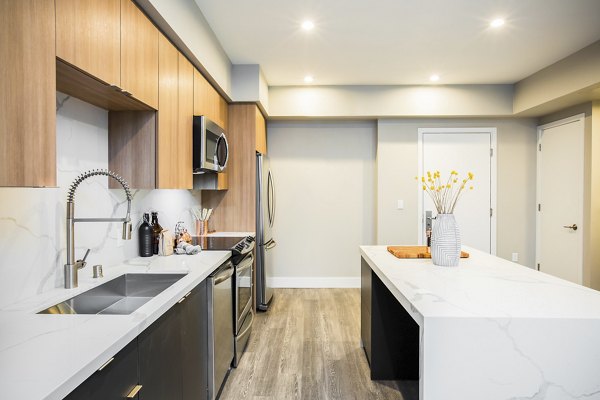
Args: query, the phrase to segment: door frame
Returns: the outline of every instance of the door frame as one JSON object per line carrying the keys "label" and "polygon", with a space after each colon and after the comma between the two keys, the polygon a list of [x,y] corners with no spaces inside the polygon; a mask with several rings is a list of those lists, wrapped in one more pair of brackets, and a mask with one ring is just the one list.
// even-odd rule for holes
{"label": "door frame", "polygon": [[[442,127],[435,128],[418,128],[418,176],[423,176],[424,172],[423,167],[424,152],[423,139],[423,134],[440,133],[444,134],[461,133],[473,133],[490,134],[490,139],[491,156],[490,159],[490,206],[493,210],[490,219],[490,254],[496,255],[497,249],[497,128],[493,127],[470,128]],[[424,232],[423,227],[424,223],[423,196],[423,191],[418,189],[418,211],[417,215],[418,227],[418,245],[424,245]]]}
{"label": "door frame", "polygon": [[[542,153],[539,149],[542,142],[542,134],[543,130],[557,127],[575,122],[581,122],[583,128],[581,133],[583,136],[581,152],[582,152],[581,163],[583,173],[585,174],[585,113],[581,113],[576,115],[548,123],[537,127],[536,162],[536,227],[535,260],[535,269],[540,270],[541,246],[541,224],[539,208],[538,208],[541,203],[541,182],[539,178],[541,173],[541,169]],[[584,261],[583,257],[584,243],[582,239],[582,261],[580,271],[580,281],[583,285],[583,273]],[[584,201],[582,208],[583,216],[585,216],[585,211],[584,207],[585,201],[585,181],[581,188],[582,195],[581,197]],[[580,230],[584,231],[585,218],[582,218]]]}

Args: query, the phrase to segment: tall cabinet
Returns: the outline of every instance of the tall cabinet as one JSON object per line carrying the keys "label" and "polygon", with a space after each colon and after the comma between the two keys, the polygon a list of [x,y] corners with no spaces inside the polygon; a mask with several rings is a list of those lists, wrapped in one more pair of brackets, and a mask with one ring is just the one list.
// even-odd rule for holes
{"label": "tall cabinet", "polygon": [[55,96],[56,92],[55,55],[55,23],[54,0],[0,0],[0,7],[0,98],[0,186],[12,186],[43,187],[56,185],[56,122]]}
{"label": "tall cabinet", "polygon": [[227,169],[230,188],[226,191],[203,191],[203,203],[214,209],[209,227],[218,231],[255,231],[256,224],[255,211],[256,183],[256,152],[267,153],[265,119],[255,103],[229,104],[228,121],[228,133],[230,157]]}

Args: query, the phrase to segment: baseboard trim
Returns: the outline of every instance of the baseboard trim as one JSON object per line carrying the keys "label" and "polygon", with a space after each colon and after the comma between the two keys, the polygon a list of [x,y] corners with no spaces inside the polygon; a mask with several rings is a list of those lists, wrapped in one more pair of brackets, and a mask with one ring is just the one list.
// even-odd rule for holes
{"label": "baseboard trim", "polygon": [[361,277],[273,277],[268,279],[267,277],[269,286],[276,288],[360,288],[361,281]]}

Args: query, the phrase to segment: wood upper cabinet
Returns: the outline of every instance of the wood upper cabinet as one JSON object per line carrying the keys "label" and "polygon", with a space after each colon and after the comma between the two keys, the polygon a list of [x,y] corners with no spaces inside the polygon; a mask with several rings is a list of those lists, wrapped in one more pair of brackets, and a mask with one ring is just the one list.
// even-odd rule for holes
{"label": "wood upper cabinet", "polygon": [[266,122],[259,108],[256,106],[255,115],[256,115],[255,120],[256,149],[256,151],[262,154],[267,154],[267,145],[266,126]]}
{"label": "wood upper cabinet", "polygon": [[157,164],[156,168],[157,188],[172,188],[177,185],[178,173],[177,147],[178,117],[178,51],[161,33],[159,36],[159,89],[157,147]]}
{"label": "wood upper cabinet", "polygon": [[193,83],[194,77],[194,66],[179,52],[178,101],[178,127],[177,134],[175,139],[177,144],[178,176],[178,188],[189,189],[193,189],[193,178],[192,174],[193,164],[193,135],[194,95],[194,87]]}
{"label": "wood upper cabinet", "polygon": [[228,127],[228,104],[198,70],[194,70],[194,115],[204,115],[216,123],[227,131]]}
{"label": "wood upper cabinet", "polygon": [[108,84],[120,87],[120,49],[121,0],[56,0],[56,56]]}
{"label": "wood upper cabinet", "polygon": [[157,141],[157,188],[180,189],[192,189],[192,134],[193,112],[193,65],[160,33],[159,40],[159,103]]}
{"label": "wood upper cabinet", "polygon": [[134,3],[130,0],[121,0],[121,88],[137,99],[155,109],[158,109],[158,61],[159,31]]}
{"label": "wood upper cabinet", "polygon": [[0,69],[0,186],[25,187],[56,186],[56,104],[55,17],[54,0],[0,0]]}

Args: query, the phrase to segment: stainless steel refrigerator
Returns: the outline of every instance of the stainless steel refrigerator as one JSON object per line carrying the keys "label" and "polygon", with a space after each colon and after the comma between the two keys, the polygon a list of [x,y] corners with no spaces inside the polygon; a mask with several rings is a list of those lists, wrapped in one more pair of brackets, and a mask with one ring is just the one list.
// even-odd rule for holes
{"label": "stainless steel refrigerator", "polygon": [[256,211],[256,278],[257,309],[264,311],[268,310],[269,305],[273,297],[273,289],[268,285],[268,280],[272,275],[271,254],[276,243],[272,235],[272,229],[275,218],[275,190],[273,176],[269,167],[269,160],[267,156],[257,152],[257,159],[256,166],[257,170]]}

